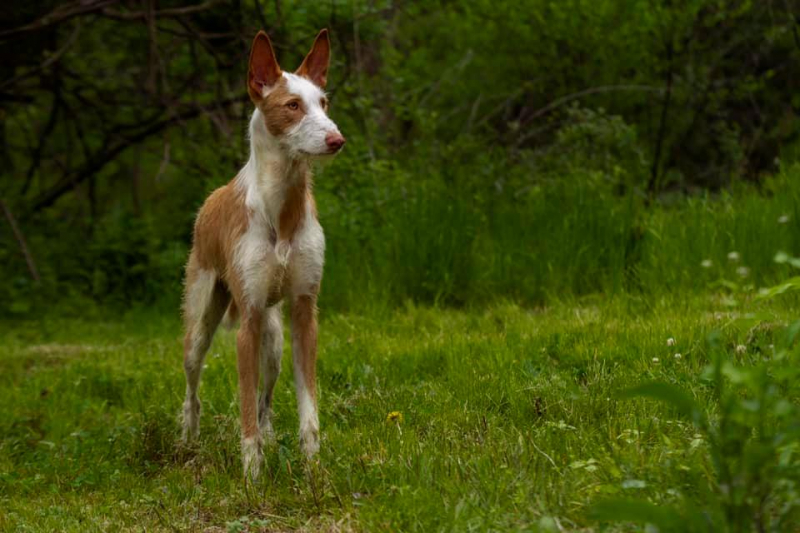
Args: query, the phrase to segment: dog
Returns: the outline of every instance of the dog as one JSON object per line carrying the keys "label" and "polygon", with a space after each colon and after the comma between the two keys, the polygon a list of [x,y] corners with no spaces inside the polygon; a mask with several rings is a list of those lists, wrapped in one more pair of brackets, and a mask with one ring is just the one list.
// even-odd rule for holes
{"label": "dog", "polygon": [[[309,458],[318,453],[320,440],[316,390],[317,324],[317,300],[323,273],[325,240],[312,191],[312,162],[333,157],[346,143],[336,124],[327,116],[328,102],[325,92],[331,47],[327,30],[321,30],[299,68],[293,73],[281,71],[268,35],[261,30],[254,39],[250,53],[247,90],[255,109],[249,124],[250,155],[248,161],[232,181],[211,193],[198,213],[194,228],[193,243],[186,268],[183,309],[185,332],[183,349],[187,393],[183,404],[182,441],[194,440],[199,431],[200,404],[198,390],[204,358],[223,315],[240,316],[237,337],[237,360],[241,423],[241,450],[245,477],[257,478],[263,461],[264,440],[274,438],[272,423],[272,393],[281,368],[283,338],[281,301],[290,300],[293,364],[298,408],[301,451]],[[260,376],[261,389],[257,396]]]}

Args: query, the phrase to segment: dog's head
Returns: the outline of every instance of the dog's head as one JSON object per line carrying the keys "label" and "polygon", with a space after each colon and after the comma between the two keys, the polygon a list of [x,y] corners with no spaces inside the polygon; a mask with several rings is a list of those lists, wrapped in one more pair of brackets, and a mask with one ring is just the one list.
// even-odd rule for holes
{"label": "dog's head", "polygon": [[251,99],[260,111],[269,134],[276,139],[280,148],[293,158],[330,156],[339,152],[346,142],[336,125],[327,115],[328,101],[324,89],[326,85],[330,51],[330,44],[327,30],[323,29],[318,35],[311,49],[298,69],[293,73],[283,72],[276,59],[269,37],[262,30],[257,34],[252,45],[249,63],[248,90]]}

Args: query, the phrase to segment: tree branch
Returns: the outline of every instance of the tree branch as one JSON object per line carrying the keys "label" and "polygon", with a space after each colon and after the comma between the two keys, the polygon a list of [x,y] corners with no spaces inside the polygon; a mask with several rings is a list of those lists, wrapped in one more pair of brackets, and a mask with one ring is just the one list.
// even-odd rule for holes
{"label": "tree branch", "polygon": [[12,85],[48,68],[60,59],[63,55],[75,42],[80,32],[81,26],[80,19],[77,19],[75,30],[71,33],[66,42],[61,48],[51,55],[43,62],[39,66],[26,71],[5,81],[0,84],[0,89],[3,89]]}
{"label": "tree branch", "polygon": [[178,17],[192,14],[204,11],[210,9],[223,0],[208,0],[202,4],[177,8],[164,9],[150,12],[146,11],[132,12],[124,12],[106,8],[102,9],[102,14],[109,18],[126,21],[135,20],[147,21],[151,15],[155,18]]}
{"label": "tree branch", "polygon": [[32,256],[23,235],[20,230],[15,218],[6,204],[1,198],[0,201],[0,206],[17,240],[31,275],[35,282],[39,283],[41,279]]}
{"label": "tree branch", "polygon": [[38,31],[61,23],[72,18],[86,14],[100,11],[109,6],[118,3],[120,0],[83,0],[60,6],[56,8],[46,15],[30,23],[23,26],[6,30],[0,31],[0,39],[4,39],[21,34],[29,32]]}
{"label": "tree branch", "polygon": [[[127,149],[176,124],[202,115],[205,111],[203,107],[194,106],[175,115],[140,126],[141,130],[128,136],[110,146],[108,144],[102,148],[90,159],[86,161],[82,167],[71,173],[64,175],[55,185],[35,199],[27,213],[28,216],[52,205],[65,194],[93,175],[99,172],[108,164],[117,158]],[[219,107],[225,107],[246,101],[246,96],[233,97],[218,102]]]}

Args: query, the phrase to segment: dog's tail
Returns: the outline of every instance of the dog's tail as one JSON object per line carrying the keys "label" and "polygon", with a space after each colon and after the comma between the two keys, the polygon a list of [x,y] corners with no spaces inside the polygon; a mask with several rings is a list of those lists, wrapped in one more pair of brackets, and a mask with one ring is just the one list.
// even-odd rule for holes
{"label": "dog's tail", "polygon": [[238,309],[234,301],[232,300],[229,305],[222,319],[221,324],[225,329],[230,330],[234,328],[238,320]]}

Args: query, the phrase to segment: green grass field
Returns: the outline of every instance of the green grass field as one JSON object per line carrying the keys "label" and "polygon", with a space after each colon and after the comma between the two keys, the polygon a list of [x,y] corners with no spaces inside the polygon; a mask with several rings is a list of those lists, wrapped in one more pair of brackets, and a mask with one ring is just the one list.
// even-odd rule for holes
{"label": "green grass field", "polygon": [[[588,517],[590,504],[608,497],[644,498],[659,505],[682,500],[712,506],[713,472],[706,438],[671,406],[648,400],[619,398],[620,390],[652,379],[683,386],[711,415],[717,410],[713,392],[701,375],[710,358],[705,339],[712,330],[721,332],[721,347],[736,364],[745,366],[770,356],[778,330],[792,319],[793,298],[742,304],[732,313],[727,296],[711,292],[646,301],[630,297],[584,299],[535,310],[500,304],[481,310],[449,310],[411,307],[372,316],[322,313],[319,371],[323,444],[318,464],[306,464],[299,453],[289,350],[276,391],[276,443],[269,447],[263,482],[247,488],[243,482],[239,452],[234,333],[220,330],[209,353],[200,392],[203,409],[200,442],[190,450],[177,447],[178,414],[184,392],[178,316],[134,312],[126,317],[5,323],[0,341],[0,529],[12,531],[288,531],[561,531],[630,530],[629,526],[606,526]],[[735,320],[737,314],[759,310],[771,319],[753,330]]]}

